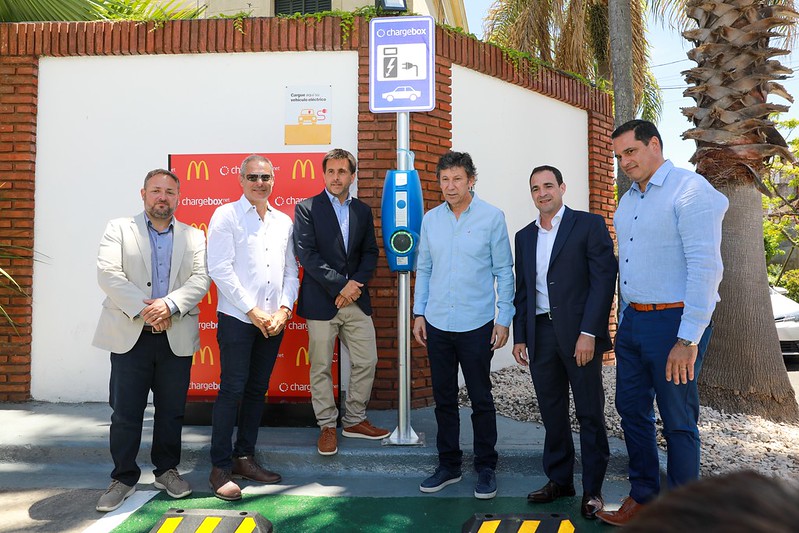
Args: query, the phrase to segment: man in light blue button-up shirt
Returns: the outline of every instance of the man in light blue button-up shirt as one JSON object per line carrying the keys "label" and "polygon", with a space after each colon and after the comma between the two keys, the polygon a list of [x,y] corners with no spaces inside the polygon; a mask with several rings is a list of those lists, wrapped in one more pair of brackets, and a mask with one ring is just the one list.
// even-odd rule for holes
{"label": "man in light blue button-up shirt", "polygon": [[634,120],[620,126],[612,135],[614,152],[621,168],[634,183],[621,200],[614,218],[619,247],[619,274],[621,298],[621,318],[616,338],[617,378],[616,406],[621,416],[629,458],[630,494],[619,511],[597,513],[599,518],[612,525],[625,525],[646,504],[658,495],[660,478],[653,401],[656,396],[663,423],[668,455],[668,485],[673,488],[699,478],[700,442],[697,426],[699,404],[696,380],[711,333],[711,316],[718,300],[718,289],[723,270],[720,250],[722,222],[729,200],[695,172],[677,168],[662,156],[662,138],[654,125],[648,121]]}
{"label": "man in light blue button-up shirt", "polygon": [[462,370],[471,401],[474,439],[474,466],[479,475],[474,494],[479,499],[493,498],[496,493],[495,469],[497,460],[495,448],[497,437],[495,408],[491,392],[490,365],[493,352],[506,344],[514,311],[513,301],[514,287],[511,250],[504,215],[501,210],[481,200],[472,190],[476,180],[476,170],[469,153],[449,152],[440,159],[436,172],[445,202],[424,215],[421,229],[414,301],[414,338],[428,348],[436,416],[438,425],[437,442],[439,466],[435,473],[420,485],[421,492],[435,492],[461,479],[462,452],[459,447],[458,366]]}

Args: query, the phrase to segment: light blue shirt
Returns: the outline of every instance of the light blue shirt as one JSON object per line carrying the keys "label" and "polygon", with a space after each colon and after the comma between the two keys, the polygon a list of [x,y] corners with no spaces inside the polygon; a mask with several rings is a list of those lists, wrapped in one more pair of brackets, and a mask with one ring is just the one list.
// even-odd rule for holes
{"label": "light blue shirt", "polygon": [[174,216],[167,229],[161,232],[154,228],[147,214],[145,213],[151,250],[152,289],[151,298],[163,298],[173,315],[178,310],[177,306],[166,296],[169,292],[169,285],[171,270],[171,266],[173,243],[173,236]]}
{"label": "light blue shirt", "polygon": [[704,177],[694,172],[676,167],[667,159],[649,180],[644,193],[635,182],[621,200],[613,218],[619,245],[619,276],[623,311],[629,303],[661,303],[684,302],[685,305],[678,334],[680,338],[698,342],[709,323],[716,304],[719,300],[718,287],[722,278],[723,268],[720,250],[722,221],[728,206],[727,198],[711,186]]}
{"label": "light blue shirt", "polygon": [[326,193],[331,202],[338,221],[340,230],[344,241],[345,252],[348,252],[349,226],[349,209],[352,199],[351,195],[348,193],[347,198],[343,204],[339,201],[340,200],[325,189],[325,193]]}
{"label": "light blue shirt", "polygon": [[424,214],[420,238],[413,311],[417,315],[424,315],[427,321],[437,329],[452,332],[462,332],[474,330],[493,320],[497,308],[496,323],[508,327],[514,314],[513,298],[514,292],[513,263],[505,219],[502,211],[474,196],[467,209],[457,219],[446,202]]}

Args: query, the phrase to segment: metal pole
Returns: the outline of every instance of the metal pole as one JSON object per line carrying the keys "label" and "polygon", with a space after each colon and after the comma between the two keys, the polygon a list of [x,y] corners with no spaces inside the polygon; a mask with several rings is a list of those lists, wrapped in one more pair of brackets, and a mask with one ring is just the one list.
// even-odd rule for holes
{"label": "metal pole", "polygon": [[[410,272],[398,272],[398,372],[399,382],[398,415],[398,426],[390,436],[384,440],[383,444],[394,445],[424,445],[423,436],[417,435],[410,423],[410,360],[411,348],[410,301]],[[397,170],[410,170],[409,155],[409,112],[398,112],[397,117]]]}

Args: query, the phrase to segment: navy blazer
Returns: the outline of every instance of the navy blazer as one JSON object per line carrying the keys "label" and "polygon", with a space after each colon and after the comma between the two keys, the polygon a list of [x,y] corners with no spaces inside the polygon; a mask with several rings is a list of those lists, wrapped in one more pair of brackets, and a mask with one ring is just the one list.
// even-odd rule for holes
{"label": "navy blazer", "polygon": [[326,192],[322,192],[296,205],[294,225],[295,252],[304,271],[298,298],[297,313],[304,318],[314,320],[330,320],[338,313],[334,300],[350,279],[363,283],[362,294],[355,302],[367,316],[372,314],[368,284],[376,269],[379,250],[376,242],[372,208],[354,197],[349,205],[349,239],[347,251],[344,246],[343,238],[334,209]]}
{"label": "navy blazer", "polygon": [[[598,215],[566,208],[554,243],[547,275],[547,281],[551,315],[558,344],[566,352],[572,352],[582,331],[596,336],[595,353],[602,353],[612,348],[608,330],[609,315],[615,291],[615,283],[618,266],[612,242],[604,218]],[[515,239],[516,294],[514,300],[516,311],[513,322],[514,343],[526,343],[530,360],[534,359],[536,299],[536,255],[538,228],[534,222],[517,232]]]}

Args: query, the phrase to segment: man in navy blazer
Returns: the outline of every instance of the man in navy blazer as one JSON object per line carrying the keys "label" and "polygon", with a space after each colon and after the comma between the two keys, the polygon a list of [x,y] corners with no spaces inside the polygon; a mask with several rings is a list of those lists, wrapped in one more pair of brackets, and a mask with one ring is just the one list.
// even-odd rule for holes
{"label": "man in navy blazer", "polygon": [[325,190],[297,205],[295,209],[295,251],[304,270],[298,301],[297,314],[307,320],[309,340],[310,382],[313,409],[321,431],[317,446],[320,455],[334,455],[337,451],[336,425],[339,412],[335,403],[331,370],[334,345],[337,336],[349,350],[350,376],[345,403],[345,412],[342,418],[343,437],[381,439],[389,435],[390,431],[372,426],[366,417],[366,406],[370,398],[377,360],[376,343],[368,285],[375,271],[379,252],[376,241],[372,211],[369,206],[350,195],[349,190],[355,176],[356,160],[352,154],[343,149],[333,149],[322,160]]}
{"label": "man in navy blazer", "polygon": [[575,456],[569,418],[569,389],[571,385],[580,432],[583,494],[581,512],[584,517],[593,519],[604,506],[601,490],[609,458],[609,450],[604,417],[604,394],[602,382],[602,354],[611,348],[608,325],[618,267],[611,238],[604,219],[599,215],[568,209],[561,199],[566,190],[560,171],[551,165],[534,168],[530,178],[531,196],[540,213],[538,219],[518,232],[515,238],[516,293],[514,303],[516,314],[513,321],[514,344],[513,355],[519,364],[529,366],[546,433],[543,458],[544,471],[549,480],[544,487],[527,495],[530,503],[549,503],[560,497],[575,495],[573,480]]}

